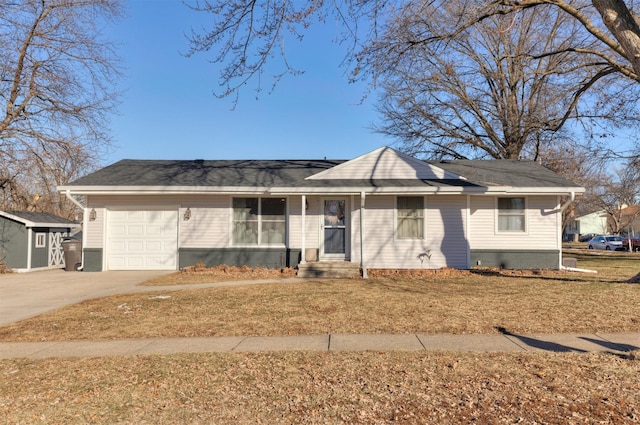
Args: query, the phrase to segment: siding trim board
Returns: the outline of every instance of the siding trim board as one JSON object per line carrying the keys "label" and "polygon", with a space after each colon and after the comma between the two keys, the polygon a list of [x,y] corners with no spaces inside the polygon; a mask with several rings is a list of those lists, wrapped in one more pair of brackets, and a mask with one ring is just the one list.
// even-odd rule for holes
{"label": "siding trim board", "polygon": [[104,263],[103,258],[103,248],[83,248],[83,272],[99,272],[104,271],[103,266]]}
{"label": "siding trim board", "polygon": [[486,249],[478,250],[470,249],[472,267],[492,267],[504,269],[560,269],[559,256],[560,250],[519,250],[497,249]]}
{"label": "siding trim board", "polygon": [[245,248],[229,247],[227,248],[180,248],[178,254],[179,258],[178,263],[180,269],[192,266],[201,262],[207,267],[218,266],[222,265],[275,268],[297,267],[301,259],[301,249],[279,248]]}

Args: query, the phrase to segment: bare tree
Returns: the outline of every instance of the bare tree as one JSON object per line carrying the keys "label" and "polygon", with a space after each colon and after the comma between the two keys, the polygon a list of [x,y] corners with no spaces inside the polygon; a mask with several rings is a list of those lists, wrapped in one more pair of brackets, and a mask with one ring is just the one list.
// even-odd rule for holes
{"label": "bare tree", "polygon": [[[192,30],[189,38],[191,47],[185,55],[190,56],[201,53],[208,54],[211,62],[219,66],[219,89],[214,92],[215,96],[223,97],[236,94],[253,79],[257,80],[256,91],[261,92],[263,74],[268,70],[271,74],[268,79],[275,85],[286,74],[298,75],[303,72],[290,62],[286,53],[287,42],[303,40],[305,31],[312,25],[329,23],[332,19],[340,29],[334,41],[348,45],[344,63],[352,63],[359,46],[359,40],[364,40],[377,26],[377,21],[382,18],[386,7],[385,3],[372,0],[351,0],[344,2],[327,2],[323,0],[310,0],[299,2],[272,0],[192,0],[186,2],[191,9],[208,14],[213,22],[210,28]],[[274,59],[280,59],[279,63],[274,63]]]}
{"label": "bare tree", "polygon": [[[54,183],[65,183],[54,176],[67,157],[77,165],[87,166],[108,146],[110,140],[107,129],[107,116],[115,107],[117,95],[114,83],[119,76],[119,62],[110,42],[102,38],[102,26],[121,15],[121,6],[118,0],[28,0],[16,2],[0,0],[0,53],[3,59],[0,63],[0,161],[3,165],[0,175],[3,208],[41,208],[38,202]],[[38,179],[34,179],[35,169],[40,174]]]}
{"label": "bare tree", "polygon": [[[491,16],[462,31],[458,31],[458,22],[467,7],[466,1],[453,1],[407,5],[395,15],[385,27],[384,35],[364,49],[361,55],[361,63],[376,74],[384,90],[380,107],[385,123],[379,130],[401,141],[406,151],[432,157],[476,158],[480,157],[516,159],[525,156],[536,160],[546,144],[563,142],[568,133],[561,131],[566,123],[584,118],[622,121],[619,112],[632,102],[626,102],[635,92],[612,77],[610,69],[600,69],[582,56],[568,51],[563,54],[545,55],[548,50],[564,50],[565,46],[576,46],[583,42],[580,27],[564,13],[550,7],[528,10],[516,16]],[[597,103],[605,98],[616,98],[616,102]],[[442,40],[437,40],[441,34],[453,34]],[[592,47],[583,43],[582,48]]]}
{"label": "bare tree", "polygon": [[13,180],[16,189],[6,193],[11,196],[12,209],[32,211],[45,211],[70,219],[76,219],[76,206],[64,196],[60,196],[57,190],[57,186],[65,184],[80,177],[88,171],[91,171],[99,160],[80,143],[70,143],[63,146],[51,145],[45,149],[40,147],[20,165],[20,171]]}
{"label": "bare tree", "polygon": [[[640,11],[640,5],[633,2],[618,0],[524,0],[520,1],[506,0],[495,0],[485,2],[469,10],[472,12],[461,18],[457,31],[461,31],[484,20],[497,15],[513,16],[527,10],[544,7],[553,7],[575,20],[584,30],[584,35],[592,41],[591,47],[569,46],[563,49],[549,49],[544,55],[561,55],[569,51],[583,56],[592,60],[595,66],[602,71],[606,70],[637,84],[640,80],[640,27],[638,23],[638,15]],[[621,158],[640,159],[640,147],[637,143],[631,150],[625,152],[609,147],[601,154]]]}
{"label": "bare tree", "polygon": [[[610,125],[626,124],[636,119],[636,90],[628,87],[635,86],[639,75],[628,58],[635,57],[630,42],[621,42],[627,31],[636,32],[633,20],[627,19],[635,13],[624,1],[587,0],[430,0],[424,2],[377,2],[372,0],[350,0],[345,2],[310,0],[298,3],[273,0],[194,0],[191,7],[212,16],[212,27],[192,32],[190,55],[214,51],[211,61],[219,65],[220,97],[235,94],[254,78],[260,91],[264,70],[272,70],[275,83],[284,75],[301,71],[290,65],[285,48],[289,40],[300,40],[310,24],[326,24],[334,20],[336,25],[344,30],[337,36],[338,43],[347,43],[344,65],[350,67],[351,78],[369,80],[377,88],[382,78],[395,72],[398,76],[412,76],[412,81],[429,80],[433,88],[440,77],[440,83],[454,86],[461,77],[471,78],[471,72],[481,72],[475,76],[478,83],[489,75],[494,82],[503,77],[506,86],[491,86],[487,81],[483,90],[495,96],[496,92],[505,89],[503,97],[514,94],[519,104],[506,105],[499,118],[512,124],[498,132],[484,109],[457,116],[451,97],[440,99],[437,88],[427,105],[439,105],[439,111],[446,110],[446,118],[454,117],[463,126],[452,132],[453,125],[436,131],[428,125],[444,126],[444,120],[402,121],[411,99],[424,94],[389,78],[383,78],[387,93],[398,91],[394,99],[386,98],[381,108],[392,117],[385,129],[393,136],[415,141],[411,148],[418,152],[421,150],[420,137],[428,134],[431,155],[515,157],[520,149],[535,157],[535,145],[567,134],[559,132],[568,120],[580,118],[589,137],[606,147],[606,139],[599,138],[613,132]],[[491,60],[496,68],[460,70],[452,59],[454,53],[467,55],[467,63]],[[544,111],[541,107],[529,114],[531,118],[527,123],[518,115],[534,103],[554,105],[551,111]],[[518,75],[510,73],[514,65],[536,81],[521,80],[518,87]],[[536,27],[531,22],[540,22],[532,17],[546,15],[550,19],[546,27]],[[600,119],[608,109],[617,112],[607,116],[614,121],[605,123]],[[502,136],[509,139],[507,149],[496,141]],[[273,69],[273,59],[282,59],[280,68]],[[480,94],[459,92],[458,99]],[[558,91],[540,89],[558,84]],[[533,122],[535,113],[541,113],[539,123]],[[491,72],[507,72],[502,76],[490,75]],[[527,42],[526,35],[540,43]],[[488,51],[498,45],[503,51]],[[425,57],[428,52],[435,54],[430,58]],[[410,13],[419,13],[410,20]]]}
{"label": "bare tree", "polygon": [[628,209],[627,207],[639,205],[640,201],[640,170],[635,164],[633,160],[629,161],[614,169],[612,173],[602,173],[594,183],[588,186],[589,190],[581,201],[585,211],[605,211],[608,217],[608,226],[611,233],[618,234],[630,226],[634,221],[640,217],[640,208],[634,208]]}
{"label": "bare tree", "polygon": [[[627,77],[640,82],[640,28],[636,22],[637,11],[632,8],[623,0],[524,0],[520,1],[504,0],[494,0],[487,2],[476,10],[476,15],[466,19],[461,28],[467,27],[491,16],[517,13],[523,10],[544,6],[554,7],[576,20],[580,25],[586,29],[593,39],[601,43],[592,49],[574,49],[579,53],[600,58],[603,63]],[[547,54],[559,53],[559,51],[551,51]]]}

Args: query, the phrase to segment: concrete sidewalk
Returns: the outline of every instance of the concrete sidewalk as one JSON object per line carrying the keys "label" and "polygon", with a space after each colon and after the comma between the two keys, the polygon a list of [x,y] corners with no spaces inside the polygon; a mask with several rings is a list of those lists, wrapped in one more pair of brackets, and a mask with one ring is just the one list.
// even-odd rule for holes
{"label": "concrete sidewalk", "polygon": [[162,338],[86,341],[18,342],[0,342],[0,359],[21,358],[37,359],[59,357],[93,357],[127,355],[148,355],[186,353],[231,352],[300,351],[326,351],[330,352],[349,351],[415,351],[432,350],[498,352],[538,351],[559,352],[606,352],[619,355],[640,349],[640,333],[619,333],[615,334],[552,334],[530,335],[500,334],[466,335],[431,334],[380,334],[358,335],[335,334],[327,335],[260,337],[233,337]]}

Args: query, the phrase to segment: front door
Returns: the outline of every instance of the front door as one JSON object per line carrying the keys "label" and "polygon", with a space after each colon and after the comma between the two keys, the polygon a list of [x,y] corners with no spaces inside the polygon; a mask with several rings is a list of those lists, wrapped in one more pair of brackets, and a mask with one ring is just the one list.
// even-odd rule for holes
{"label": "front door", "polygon": [[332,198],[323,200],[322,237],[321,258],[333,260],[345,260],[346,249],[347,245],[347,233],[346,200]]}

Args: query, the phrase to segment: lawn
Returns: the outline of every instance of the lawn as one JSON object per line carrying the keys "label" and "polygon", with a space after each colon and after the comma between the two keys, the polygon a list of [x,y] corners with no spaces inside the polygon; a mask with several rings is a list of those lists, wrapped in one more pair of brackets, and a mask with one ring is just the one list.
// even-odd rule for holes
{"label": "lawn", "polygon": [[[283,279],[271,284],[217,288],[207,288],[122,295],[88,301],[0,328],[0,341],[31,341],[85,339],[108,339],[158,337],[306,335],[337,333],[497,333],[497,326],[518,334],[543,333],[620,332],[640,330],[640,285],[624,283],[640,271],[640,256],[618,255],[579,257],[580,267],[598,269],[598,274],[544,271],[536,272],[516,272],[487,270],[467,271],[448,271],[425,275],[386,274],[368,279],[326,280],[302,280]],[[183,283],[190,276],[177,274]],[[169,275],[164,279],[173,282],[177,276]],[[193,279],[199,281],[203,276],[194,273]]]}
{"label": "lawn", "polygon": [[[637,352],[624,356],[601,353],[534,353],[372,352],[323,352],[225,353],[34,360],[20,359],[0,361],[0,415],[6,423],[131,424],[217,423],[252,424],[390,424],[492,424],[513,423],[634,424],[640,422],[640,360]],[[640,285],[624,283],[640,272],[638,255],[580,255],[579,267],[599,270],[598,274],[538,272],[503,272],[487,270],[457,273],[450,271],[424,276],[388,275],[365,280],[293,281],[284,279],[274,284],[127,295],[94,300],[0,328],[3,340],[61,340],[66,339],[209,335],[270,335],[366,332],[422,332],[495,333],[498,325],[514,333],[557,332],[639,331]]]}
{"label": "lawn", "polygon": [[634,424],[640,422],[640,360],[603,354],[529,353],[374,352],[338,353],[277,352],[254,354],[189,354],[166,356],[137,356],[97,358],[0,361],[0,416],[5,418],[3,423],[20,424],[253,424],[513,424]]}

